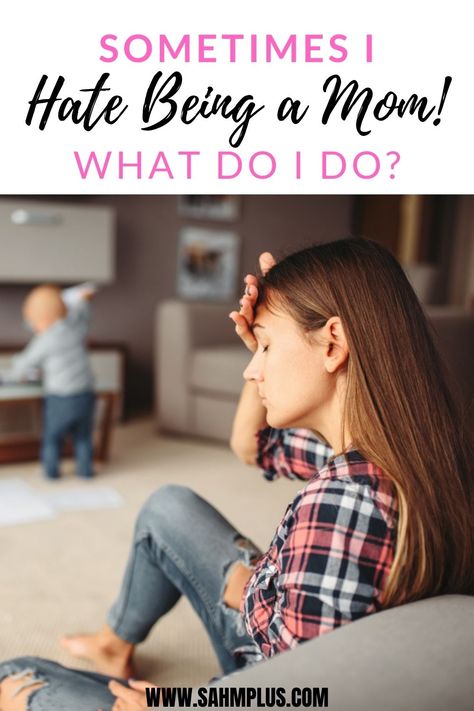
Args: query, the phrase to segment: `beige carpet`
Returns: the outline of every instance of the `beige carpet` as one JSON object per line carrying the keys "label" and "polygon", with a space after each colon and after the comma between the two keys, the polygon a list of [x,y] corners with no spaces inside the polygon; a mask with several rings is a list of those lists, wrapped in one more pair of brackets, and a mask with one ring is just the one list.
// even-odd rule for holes
{"label": "beige carpet", "polygon": [[[2,559],[0,578],[0,660],[28,654],[42,656],[70,665],[85,668],[89,666],[66,657],[57,644],[58,637],[65,632],[94,631],[102,624],[106,612],[116,593],[127,556],[135,517],[142,503],[153,490],[166,483],[175,483],[191,487],[211,502],[243,532],[264,549],[288,503],[301,484],[285,481],[267,483],[257,470],[241,464],[225,446],[197,441],[160,437],[154,433],[151,421],[139,421],[119,427],[114,435],[112,460],[92,482],[84,482],[72,476],[72,463],[66,461],[64,479],[51,483],[42,480],[38,464],[3,465],[0,469],[0,477],[21,477],[37,490],[47,490],[51,487],[73,488],[106,485],[115,488],[126,501],[122,508],[99,511],[61,512],[55,520],[0,528]],[[148,640],[139,649],[137,658],[138,676],[163,685],[191,685],[203,683],[218,673],[218,665],[203,627],[186,601],[182,600],[154,629]]]}

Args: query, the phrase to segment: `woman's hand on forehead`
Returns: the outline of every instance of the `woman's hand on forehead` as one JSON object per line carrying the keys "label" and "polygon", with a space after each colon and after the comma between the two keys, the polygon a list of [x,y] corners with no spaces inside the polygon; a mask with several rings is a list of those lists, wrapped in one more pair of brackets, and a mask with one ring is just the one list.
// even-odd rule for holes
{"label": "woman's hand on forehead", "polygon": [[[235,329],[237,334],[242,340],[249,350],[253,353],[257,350],[258,345],[253,332],[252,328],[255,316],[255,305],[258,297],[257,278],[255,275],[249,274],[244,278],[245,288],[244,293],[240,301],[240,310],[230,312],[229,317],[235,322]],[[276,263],[272,255],[268,252],[263,252],[259,258],[259,263],[262,274],[265,275],[272,266]]]}
{"label": "woman's hand on forehead", "polygon": [[254,308],[258,293],[257,287],[253,284],[248,284],[245,281],[246,285],[245,292],[240,301],[240,311],[233,311],[229,314],[229,318],[234,322],[236,332],[248,349],[253,353],[257,350],[258,345],[253,332],[252,327],[254,319]]}

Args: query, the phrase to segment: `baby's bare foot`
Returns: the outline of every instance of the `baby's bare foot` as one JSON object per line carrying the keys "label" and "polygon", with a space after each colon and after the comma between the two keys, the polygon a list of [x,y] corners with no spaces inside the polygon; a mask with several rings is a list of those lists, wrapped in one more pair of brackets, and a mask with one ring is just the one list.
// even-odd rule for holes
{"label": "baby's bare foot", "polygon": [[92,662],[98,672],[112,676],[128,679],[133,675],[132,657],[134,649],[134,645],[119,638],[108,626],[104,626],[100,631],[94,634],[66,636],[60,639],[60,643],[64,650],[74,657],[84,659]]}

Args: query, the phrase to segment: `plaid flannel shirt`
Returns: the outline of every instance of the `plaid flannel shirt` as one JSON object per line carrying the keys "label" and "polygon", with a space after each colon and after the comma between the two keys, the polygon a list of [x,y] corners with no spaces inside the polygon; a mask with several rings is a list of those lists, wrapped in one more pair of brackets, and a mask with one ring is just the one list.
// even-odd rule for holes
{"label": "plaid flannel shirt", "polygon": [[[267,553],[259,560],[242,596],[241,610],[248,632],[258,649],[254,659],[270,656],[380,609],[380,600],[394,557],[397,515],[397,503],[393,485],[378,467],[364,459],[355,449],[331,459],[318,471],[318,447],[312,434],[300,430],[297,435],[269,432],[275,443],[282,438],[286,445],[275,447],[276,459],[268,470],[283,473],[290,471],[294,462],[298,463],[298,476],[311,479],[287,508]],[[260,459],[262,465],[265,456],[269,467],[270,447]],[[289,455],[287,461],[283,461],[282,450]],[[293,452],[289,441],[297,444]]]}
{"label": "plaid flannel shirt", "polygon": [[312,478],[317,470],[323,467],[334,453],[328,444],[319,439],[310,431],[306,429],[276,429],[268,426],[257,433],[257,464],[263,471],[264,477],[270,481],[282,476],[291,479],[299,479],[306,480]]}

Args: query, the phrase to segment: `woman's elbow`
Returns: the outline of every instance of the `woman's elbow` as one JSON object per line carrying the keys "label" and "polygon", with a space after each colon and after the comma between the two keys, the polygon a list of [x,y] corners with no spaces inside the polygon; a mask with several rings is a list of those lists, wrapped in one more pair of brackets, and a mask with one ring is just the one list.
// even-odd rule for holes
{"label": "woman's elbow", "polygon": [[244,441],[233,435],[230,440],[230,448],[240,461],[250,466],[256,466],[257,462],[257,449],[255,444],[251,444],[247,441]]}

